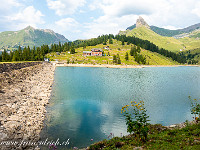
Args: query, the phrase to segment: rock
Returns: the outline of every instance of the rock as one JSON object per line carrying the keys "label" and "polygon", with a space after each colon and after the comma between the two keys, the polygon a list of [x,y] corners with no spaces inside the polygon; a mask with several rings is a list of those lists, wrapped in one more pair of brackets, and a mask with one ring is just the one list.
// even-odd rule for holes
{"label": "rock", "polygon": [[7,138],[7,134],[2,132],[0,132],[0,138],[2,141],[6,139]]}
{"label": "rock", "polygon": [[171,125],[168,127],[173,128],[177,127],[175,126],[177,125]]}
{"label": "rock", "polygon": [[7,121],[20,121],[20,120],[19,116],[15,115],[10,116],[8,119],[7,117]]}
{"label": "rock", "polygon": [[1,90],[0,89],[0,93],[3,93],[4,95],[5,92]]}
{"label": "rock", "polygon": [[133,148],[133,150],[143,150],[143,148],[141,147],[137,147]]}
{"label": "rock", "polygon": [[140,15],[136,22],[136,28],[142,27],[143,26],[150,29],[150,27]]}

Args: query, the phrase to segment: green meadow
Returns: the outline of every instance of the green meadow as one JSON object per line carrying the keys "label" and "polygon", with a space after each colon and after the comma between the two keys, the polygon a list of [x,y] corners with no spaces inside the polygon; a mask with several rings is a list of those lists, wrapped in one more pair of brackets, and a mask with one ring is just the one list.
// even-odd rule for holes
{"label": "green meadow", "polygon": [[[109,44],[105,45],[101,44],[94,46],[88,46],[85,48],[76,48],[76,52],[75,54],[71,54],[67,51],[68,52],[63,52],[59,55],[56,53],[55,52],[47,54],[46,56],[48,59],[49,57],[51,61],[56,61],[54,60],[62,61],[70,63],[81,64],[113,64],[113,55],[115,55],[119,54],[121,60],[121,64],[124,65],[138,65],[133,56],[130,56],[130,50],[132,46],[135,46],[133,44],[127,45],[127,43],[126,42],[123,46],[121,41],[113,40],[113,44]],[[168,58],[157,53],[148,51],[144,49],[141,49],[141,54],[146,57],[147,66],[148,65],[176,65],[180,64],[174,61],[170,58]],[[100,48],[104,50],[104,54],[107,56],[86,56],[88,57],[83,56],[83,51],[89,51],[93,48]],[[129,60],[125,61],[125,55],[127,51],[129,55]],[[110,46],[110,50],[106,50],[102,48],[106,46]]]}

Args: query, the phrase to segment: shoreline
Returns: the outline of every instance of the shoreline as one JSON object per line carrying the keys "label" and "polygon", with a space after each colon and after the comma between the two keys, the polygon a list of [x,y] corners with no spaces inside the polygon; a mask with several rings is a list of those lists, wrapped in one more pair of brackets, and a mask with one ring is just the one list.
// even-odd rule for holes
{"label": "shoreline", "polygon": [[185,66],[190,67],[200,67],[200,65],[115,65],[101,64],[103,65],[95,64],[97,65],[89,64],[68,64],[59,62],[54,64],[56,64],[56,67],[93,67],[108,68],[142,68],[157,67],[185,67],[183,66],[187,67]]}
{"label": "shoreline", "polygon": [[[25,141],[38,142],[40,138],[40,133],[43,128],[46,114],[46,107],[49,102],[51,94],[51,89],[54,79],[54,72],[57,67],[93,67],[116,68],[134,68],[157,67],[180,67],[185,66],[200,67],[199,65],[155,65],[151,66],[145,65],[109,65],[105,64],[103,65],[81,64],[71,64],[50,62],[50,63],[43,62],[43,63],[31,66],[16,70],[12,70],[7,72],[0,73],[1,84],[0,87],[0,143],[3,141]],[[32,146],[22,145],[21,147],[0,145],[0,150],[13,149],[19,148],[26,149],[40,149]],[[179,127],[179,126],[183,127],[185,125],[183,123],[167,126],[170,128]]]}
{"label": "shoreline", "polygon": [[21,143],[22,141],[31,142],[38,142],[40,138],[40,133],[44,125],[44,121],[46,113],[46,107],[49,101],[51,94],[51,89],[54,79],[54,73],[56,66],[51,63],[42,62],[42,63],[16,70],[12,70],[8,72],[4,72],[0,74],[1,83],[0,87],[0,146],[0,150],[15,149],[37,149],[35,145],[23,144],[25,145],[10,145],[2,144],[1,142],[10,141]]}

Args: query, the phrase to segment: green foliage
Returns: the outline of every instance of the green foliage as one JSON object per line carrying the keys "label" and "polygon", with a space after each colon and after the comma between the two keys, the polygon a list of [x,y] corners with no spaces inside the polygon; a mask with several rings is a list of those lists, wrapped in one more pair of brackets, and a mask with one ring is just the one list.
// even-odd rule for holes
{"label": "green foliage", "polygon": [[106,40],[105,42],[104,40],[103,45],[107,45]]}
{"label": "green foliage", "polygon": [[116,64],[117,63],[117,59],[116,55],[113,55],[113,64]]}
{"label": "green foliage", "polygon": [[4,52],[2,52],[2,61],[6,62],[10,61],[10,56],[4,48]]}
{"label": "green foliage", "polygon": [[111,37],[109,40],[109,44],[113,44],[113,41]]}
{"label": "green foliage", "polygon": [[119,54],[115,55],[113,55],[113,64],[121,64],[121,62]]}
{"label": "green foliage", "polygon": [[71,63],[70,62],[69,58],[68,60],[67,58],[67,64]]}
{"label": "green foliage", "polygon": [[148,131],[149,130],[148,125],[149,125],[148,123],[149,119],[148,121],[149,116],[146,114],[146,110],[144,106],[144,102],[142,101],[141,101],[138,103],[131,101],[130,105],[123,106],[121,110],[121,113],[124,113],[124,115],[126,118],[127,132],[132,133],[134,133],[135,137],[138,139],[143,141],[144,143],[147,139]]}
{"label": "green foliage", "polygon": [[70,54],[75,54],[75,47],[73,43],[72,44],[70,50]]}
{"label": "green foliage", "polygon": [[196,119],[196,122],[200,121],[200,100],[194,99],[192,100],[190,96],[189,97],[191,104],[191,114],[195,115],[194,116],[195,121]]}
{"label": "green foliage", "polygon": [[137,149],[136,146],[139,149],[156,150],[166,150],[185,149],[198,150],[199,148],[199,142],[200,142],[199,138],[200,128],[200,124],[197,124],[189,125],[181,129],[170,129],[161,125],[157,124],[155,125],[149,125],[148,128],[149,128],[148,141],[144,142],[136,140],[134,136],[132,135],[125,136],[121,137],[115,137],[109,140],[104,140],[96,143],[89,146],[89,150],[103,150],[101,149],[108,150],[130,150]]}
{"label": "green foliage", "polygon": [[135,57],[135,61],[140,64],[146,64],[146,59],[143,55],[136,53]]}
{"label": "green foliage", "polygon": [[122,45],[125,45],[124,40],[122,40]]}
{"label": "green foliage", "polygon": [[125,60],[128,61],[129,60],[129,56],[127,51],[125,55]]}
{"label": "green foliage", "polygon": [[187,59],[187,63],[190,64],[196,64],[200,63],[200,48],[192,50],[191,50],[179,52],[179,54],[185,56]]}
{"label": "green foliage", "polygon": [[132,48],[131,46],[130,55],[134,57],[136,62],[140,64],[146,64],[146,58],[141,54],[140,53],[141,51],[140,46],[135,47],[134,45]]}

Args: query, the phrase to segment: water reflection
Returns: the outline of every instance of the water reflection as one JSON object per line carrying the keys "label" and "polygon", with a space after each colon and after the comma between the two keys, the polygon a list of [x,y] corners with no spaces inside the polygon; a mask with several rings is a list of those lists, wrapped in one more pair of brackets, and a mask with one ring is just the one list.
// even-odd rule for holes
{"label": "water reflection", "polygon": [[[55,74],[55,82],[53,87],[52,96],[48,110],[47,119],[45,123],[47,124],[42,133],[42,138],[56,139],[59,138],[63,140],[70,138],[70,145],[66,148],[75,147],[85,147],[94,142],[107,138],[110,133],[114,133],[115,136],[121,136],[121,133],[126,134],[126,127],[124,118],[120,112],[122,106],[127,104],[132,100],[143,100],[150,116],[151,123],[160,123],[164,125],[168,125],[185,121],[186,119],[191,120],[190,109],[190,104],[188,98],[189,95],[195,98],[200,97],[199,87],[200,89],[200,68],[192,67],[156,68],[130,69],[119,69],[97,68],[84,68],[62,67],[57,67]],[[92,142],[91,139],[95,139]]]}

